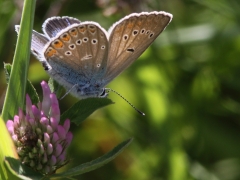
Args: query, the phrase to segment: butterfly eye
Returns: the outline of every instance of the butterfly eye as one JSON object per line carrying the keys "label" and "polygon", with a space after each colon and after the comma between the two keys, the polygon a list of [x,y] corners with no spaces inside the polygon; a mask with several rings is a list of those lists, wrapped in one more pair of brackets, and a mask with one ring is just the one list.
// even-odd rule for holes
{"label": "butterfly eye", "polygon": [[99,96],[99,97],[103,98],[107,96],[108,94],[104,88],[102,92]]}

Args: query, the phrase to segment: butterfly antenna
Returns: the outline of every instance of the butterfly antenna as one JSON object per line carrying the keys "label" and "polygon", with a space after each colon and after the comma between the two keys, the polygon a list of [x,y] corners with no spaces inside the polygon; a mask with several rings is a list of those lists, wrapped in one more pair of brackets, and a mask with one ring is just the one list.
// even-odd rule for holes
{"label": "butterfly antenna", "polygon": [[71,92],[71,90],[78,84],[76,84],[72,86],[60,99],[61,100],[67,95]]}
{"label": "butterfly antenna", "polygon": [[144,116],[145,116],[145,113],[144,113],[139,110],[125,98],[120,94],[114,90],[113,90],[109,88],[104,89],[108,92],[112,91],[113,92],[119,96],[124,100],[133,108],[140,114]]}

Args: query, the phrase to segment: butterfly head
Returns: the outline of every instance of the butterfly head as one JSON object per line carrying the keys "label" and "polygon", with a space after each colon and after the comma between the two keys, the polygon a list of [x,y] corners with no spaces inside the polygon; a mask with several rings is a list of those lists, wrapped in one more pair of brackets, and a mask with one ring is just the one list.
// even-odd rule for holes
{"label": "butterfly head", "polygon": [[68,94],[69,93],[70,93],[76,97],[82,99],[89,98],[93,97],[104,98],[108,96],[109,92],[107,88],[97,87],[99,86],[95,86],[89,85],[91,86],[86,87],[86,84],[84,87],[78,84],[76,84],[73,86],[69,90],[64,96]]}
{"label": "butterfly head", "polygon": [[98,95],[99,98],[103,98],[107,97],[109,92],[108,92],[106,88],[103,88],[101,94]]}

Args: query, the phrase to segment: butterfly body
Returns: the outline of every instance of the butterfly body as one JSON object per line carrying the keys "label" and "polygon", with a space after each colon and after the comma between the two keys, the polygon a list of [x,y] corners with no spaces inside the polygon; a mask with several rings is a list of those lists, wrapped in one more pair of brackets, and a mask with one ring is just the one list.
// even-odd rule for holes
{"label": "butterfly body", "polygon": [[110,28],[108,32],[99,25],[98,23],[89,21],[85,22],[81,22],[77,19],[69,17],[53,17],[46,20],[43,25],[43,35],[33,30],[32,38],[31,51],[43,65],[48,74],[54,79],[65,87],[70,93],[79,98],[98,97],[106,97],[107,93],[105,86],[136,60],[158,36],[162,32],[172,19],[172,15],[163,11],[158,12],[154,11],[149,13],[145,12],[141,13],[134,13],[124,18],[117,22]]}

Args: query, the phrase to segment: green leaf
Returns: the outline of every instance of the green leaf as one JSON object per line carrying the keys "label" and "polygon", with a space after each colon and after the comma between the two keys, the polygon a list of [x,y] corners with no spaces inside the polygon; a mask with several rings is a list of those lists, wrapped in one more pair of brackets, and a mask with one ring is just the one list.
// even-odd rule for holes
{"label": "green leaf", "polygon": [[8,168],[12,173],[16,175],[20,178],[26,180],[38,180],[43,179],[44,176],[41,174],[37,172],[33,171],[33,169],[24,165],[18,160],[11,157],[6,157],[5,160],[5,164],[6,168]]}
{"label": "green leaf", "polygon": [[110,99],[106,98],[88,98],[79,101],[66,111],[62,114],[61,118],[61,122],[62,121],[66,119],[70,119],[72,123],[73,122],[78,125],[82,122],[90,115],[96,110],[103,107],[114,103]]}
{"label": "green leaf", "polygon": [[[39,101],[39,97],[36,91],[36,90],[32,84],[28,79],[27,81],[27,85],[26,92],[30,97],[32,101],[33,104],[37,104]],[[11,72],[11,68],[12,68],[11,64],[5,63],[4,64],[4,68],[7,84],[9,81],[9,80]]]}
{"label": "green leaf", "polygon": [[40,102],[39,97],[35,88],[29,80],[27,80],[27,85],[26,92],[30,97],[33,104],[38,104],[36,103]]}
{"label": "green leaf", "polygon": [[20,29],[19,33],[15,52],[14,57],[12,69],[5,98],[2,114],[2,118],[6,121],[12,118],[16,112],[18,112],[19,107],[22,108],[24,107],[25,98],[25,94],[27,81],[27,76],[29,63],[30,49],[31,38],[33,22],[36,0],[25,0],[24,3],[22,17],[20,25]]}
{"label": "green leaf", "polygon": [[9,37],[5,35],[8,34],[5,32],[9,31],[9,26],[10,26],[12,22],[12,18],[14,17],[17,7],[14,1],[7,1],[1,0],[0,3],[0,8],[1,6],[0,13],[0,28],[1,26],[0,33],[0,40],[1,38],[0,45],[0,51],[1,55],[3,50],[4,50],[3,46],[6,46],[6,41],[7,41]]}
{"label": "green leaf", "polygon": [[58,99],[59,98],[60,100],[61,96],[61,95],[63,91],[65,89],[52,78],[50,78],[48,82],[48,84],[52,93],[53,91],[56,95]]}
{"label": "green leaf", "polygon": [[7,63],[4,63],[4,71],[7,84],[9,83],[10,76],[11,72],[11,64]]}
{"label": "green leaf", "polygon": [[133,138],[131,138],[121,143],[109,152],[106,154],[90,162],[82,164],[76,167],[72,168],[67,171],[62,173],[56,174],[50,177],[70,177],[82,174],[96,169],[106,164],[112,160],[117,156],[132,142]]}

